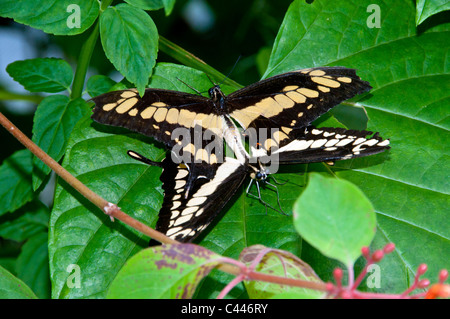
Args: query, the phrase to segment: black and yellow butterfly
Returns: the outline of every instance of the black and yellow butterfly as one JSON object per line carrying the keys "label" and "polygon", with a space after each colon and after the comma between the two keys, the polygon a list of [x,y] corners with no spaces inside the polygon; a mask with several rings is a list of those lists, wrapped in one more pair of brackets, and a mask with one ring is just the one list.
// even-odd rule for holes
{"label": "black and yellow butterfly", "polygon": [[[268,174],[275,173],[267,168],[269,163],[284,164],[332,161],[376,154],[389,148],[389,141],[367,131],[346,130],[341,128],[317,128],[310,126],[313,121],[336,105],[347,99],[370,90],[370,85],[357,76],[355,70],[341,67],[320,67],[285,73],[255,83],[225,96],[217,84],[208,91],[210,97],[160,89],[146,89],[142,99],[134,89],[110,92],[91,99],[96,103],[92,119],[103,124],[124,127],[151,137],[167,145],[171,152],[161,164],[154,162],[130,150],[129,155],[146,163],[163,167],[162,179],[164,192],[164,198],[156,229],[177,240],[185,242],[190,241],[206,228],[230,199],[248,175],[258,184],[258,197],[261,201],[258,181],[266,182]],[[211,142],[202,138],[197,144],[192,141],[197,135],[209,136],[220,145],[224,142],[232,149],[234,156],[227,156],[216,147],[210,148]],[[252,128],[259,133],[261,129],[270,130],[269,134],[258,134],[249,151],[242,140]],[[172,134],[179,128],[188,134],[181,138]]]}

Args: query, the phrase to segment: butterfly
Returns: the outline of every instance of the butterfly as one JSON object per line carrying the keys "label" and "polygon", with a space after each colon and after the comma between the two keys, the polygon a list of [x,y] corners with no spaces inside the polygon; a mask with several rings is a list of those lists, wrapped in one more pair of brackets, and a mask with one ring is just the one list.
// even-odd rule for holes
{"label": "butterfly", "polygon": [[[161,163],[155,162],[136,152],[128,151],[129,156],[148,164],[162,167],[163,171],[160,178],[163,183],[164,197],[156,228],[171,238],[184,242],[192,241],[210,224],[241,185],[248,175],[257,186],[258,199],[267,206],[273,207],[262,201],[258,183],[270,184],[267,179],[269,175],[275,173],[277,165],[286,164],[336,161],[380,153],[389,148],[389,140],[382,139],[378,133],[337,128],[315,128],[310,123],[343,101],[370,90],[369,83],[360,79],[355,70],[342,67],[318,67],[281,74],[255,83],[227,95],[223,94],[218,84],[208,90],[209,97],[176,91],[148,88],[142,97],[133,89],[111,92],[92,98],[95,104],[92,119],[103,124],[123,127],[151,137],[165,144],[171,150]],[[226,145],[232,150],[232,156],[226,153],[221,146]]]}

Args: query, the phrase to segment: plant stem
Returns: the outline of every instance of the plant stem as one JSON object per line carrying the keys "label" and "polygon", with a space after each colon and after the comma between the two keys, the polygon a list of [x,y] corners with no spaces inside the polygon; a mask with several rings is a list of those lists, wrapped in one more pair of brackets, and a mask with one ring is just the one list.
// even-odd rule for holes
{"label": "plant stem", "polygon": [[71,98],[72,99],[80,98],[82,95],[86,75],[87,71],[90,61],[99,33],[99,21],[97,20],[93,29],[91,33],[86,41],[83,45],[81,49],[76,70],[72,87]]}
{"label": "plant stem", "polygon": [[202,71],[212,77],[216,81],[221,82],[237,89],[243,88],[240,84],[227,77],[191,53],[172,42],[160,35],[159,38],[159,46],[160,50],[183,64],[197,69]]}

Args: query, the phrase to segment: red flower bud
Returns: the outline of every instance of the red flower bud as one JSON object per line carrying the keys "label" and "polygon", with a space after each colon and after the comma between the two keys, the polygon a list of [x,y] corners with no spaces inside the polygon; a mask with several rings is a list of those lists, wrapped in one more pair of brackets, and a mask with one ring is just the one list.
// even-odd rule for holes
{"label": "red flower bud", "polygon": [[424,274],[427,270],[427,265],[425,264],[420,264],[417,270],[417,275],[420,276]]}
{"label": "red flower bud", "polygon": [[376,250],[372,255],[372,260],[375,262],[379,262],[384,256],[384,252],[381,250]]}

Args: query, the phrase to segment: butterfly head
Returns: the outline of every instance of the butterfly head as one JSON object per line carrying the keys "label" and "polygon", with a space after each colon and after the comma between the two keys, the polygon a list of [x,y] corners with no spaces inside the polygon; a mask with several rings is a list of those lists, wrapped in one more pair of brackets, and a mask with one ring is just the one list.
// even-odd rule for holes
{"label": "butterfly head", "polygon": [[263,167],[259,167],[257,168],[252,166],[253,170],[255,170],[250,173],[250,177],[257,182],[262,181],[264,182],[267,179],[268,175],[268,171]]}
{"label": "butterfly head", "polygon": [[221,90],[219,85],[215,85],[209,89],[208,92],[209,95],[211,99],[215,102],[220,103],[220,102],[225,96]]}

